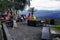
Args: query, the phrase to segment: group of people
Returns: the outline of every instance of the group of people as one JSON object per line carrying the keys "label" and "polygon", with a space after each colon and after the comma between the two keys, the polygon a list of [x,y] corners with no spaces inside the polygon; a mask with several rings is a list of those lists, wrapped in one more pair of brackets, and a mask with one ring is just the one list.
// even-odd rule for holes
{"label": "group of people", "polygon": [[31,16],[30,12],[27,19],[30,20],[37,20],[36,16]]}
{"label": "group of people", "polygon": [[11,26],[14,30],[14,27],[17,27],[18,23],[16,22],[18,19],[17,15],[14,11],[14,14],[13,12],[11,16],[11,13],[8,11],[7,11],[2,15],[4,16],[0,18],[4,18],[3,19],[7,25],[8,24],[9,24],[8,22],[9,20],[12,25]]}
{"label": "group of people", "polygon": [[[36,21],[37,20],[36,16],[31,16],[30,12],[27,18],[23,16],[22,15],[19,19],[18,16],[16,13],[17,12],[13,12],[11,16],[11,13],[8,11],[7,10],[4,14],[4,16],[2,17],[5,17],[0,19],[4,19],[8,25],[8,22],[6,21],[12,21],[10,22],[12,26],[10,27],[13,27],[13,30],[15,26],[16,28],[19,23],[20,22],[16,22],[20,19],[21,20],[26,20],[26,18],[28,23],[30,20]],[[53,24],[54,22],[54,20],[51,20],[51,23],[48,22],[48,20],[44,20],[46,21],[46,24]]]}
{"label": "group of people", "polygon": [[[53,19],[45,19],[44,21],[40,20],[42,24],[43,22],[44,26],[54,25],[55,24],[55,20]],[[28,25],[32,19],[32,21],[34,21],[39,20],[35,17],[37,16],[31,16],[31,14],[29,12],[28,19]]]}
{"label": "group of people", "polygon": [[25,19],[32,20],[36,20],[36,17],[35,16],[31,16],[30,13],[26,19],[24,16],[21,16],[19,19],[18,16],[15,11],[14,13],[13,11],[12,15],[9,11],[6,11],[3,16],[4,16],[4,19],[2,20],[5,20],[6,24],[10,25],[9,24],[9,20],[11,25],[11,26],[14,30],[14,27],[18,27],[16,26],[20,23],[16,21],[20,20],[18,19],[23,20],[27,20]]}

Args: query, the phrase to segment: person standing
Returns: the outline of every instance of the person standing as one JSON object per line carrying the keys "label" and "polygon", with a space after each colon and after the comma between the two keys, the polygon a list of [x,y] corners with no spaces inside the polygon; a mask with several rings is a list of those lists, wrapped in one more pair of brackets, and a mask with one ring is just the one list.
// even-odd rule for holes
{"label": "person standing", "polygon": [[16,22],[18,18],[17,19],[17,14],[15,13],[13,13],[13,30],[15,26],[16,28],[17,26],[17,22]]}
{"label": "person standing", "polygon": [[13,17],[14,16],[10,15],[10,24],[11,22],[10,26],[13,27]]}
{"label": "person standing", "polygon": [[27,25],[31,25],[32,15],[31,17],[30,12],[27,19],[29,19],[27,21]]}

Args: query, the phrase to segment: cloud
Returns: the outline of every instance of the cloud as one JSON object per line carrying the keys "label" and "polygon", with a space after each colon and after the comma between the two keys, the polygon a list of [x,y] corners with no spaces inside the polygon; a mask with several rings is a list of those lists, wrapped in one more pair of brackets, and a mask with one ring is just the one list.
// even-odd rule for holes
{"label": "cloud", "polygon": [[31,2],[31,6],[29,7],[35,7],[35,9],[42,10],[60,10],[59,7],[60,9],[60,1],[50,0],[32,0]]}

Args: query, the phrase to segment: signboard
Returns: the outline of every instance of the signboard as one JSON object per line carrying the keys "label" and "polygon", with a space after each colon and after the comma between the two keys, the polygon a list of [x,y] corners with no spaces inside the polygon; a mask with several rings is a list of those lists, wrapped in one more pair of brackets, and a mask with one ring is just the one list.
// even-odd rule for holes
{"label": "signboard", "polygon": [[50,28],[48,27],[43,27],[42,31],[42,35],[41,38],[46,40],[49,39],[50,39]]}

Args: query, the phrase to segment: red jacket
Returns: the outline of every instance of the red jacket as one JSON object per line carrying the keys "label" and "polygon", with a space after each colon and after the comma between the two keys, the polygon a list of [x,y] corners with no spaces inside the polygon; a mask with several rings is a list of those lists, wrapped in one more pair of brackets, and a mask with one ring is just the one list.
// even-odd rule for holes
{"label": "red jacket", "polygon": [[28,16],[28,20],[32,20],[32,16]]}

